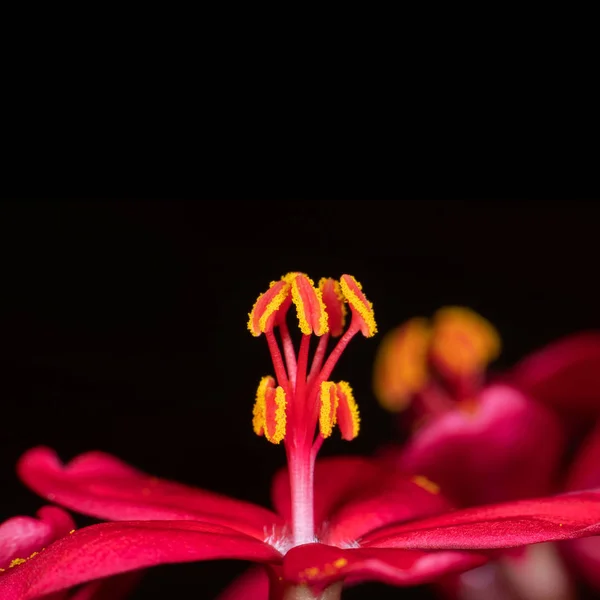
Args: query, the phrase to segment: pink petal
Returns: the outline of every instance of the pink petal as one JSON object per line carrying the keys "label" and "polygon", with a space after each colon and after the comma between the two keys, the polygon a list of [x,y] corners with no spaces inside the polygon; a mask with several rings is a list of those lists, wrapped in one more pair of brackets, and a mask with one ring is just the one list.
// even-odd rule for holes
{"label": "pink petal", "polygon": [[0,597],[4,600],[27,600],[96,579],[161,564],[230,558],[263,562],[281,560],[280,554],[270,546],[253,538],[223,526],[191,521],[133,521],[116,523],[103,523],[82,529],[59,540],[25,563],[13,568],[0,579]]}
{"label": "pink petal", "polygon": [[395,464],[401,470],[425,475],[441,486],[443,493],[462,506],[475,505],[540,495],[549,492],[553,476],[564,445],[564,437],[560,421],[551,411],[529,399],[517,390],[506,385],[492,385],[483,390],[477,402],[467,411],[459,407],[428,423],[415,433],[404,449],[396,453]]}
{"label": "pink petal", "polygon": [[[377,462],[358,457],[334,457],[317,460],[315,467],[315,507],[314,514],[316,523],[320,523],[328,519],[329,515],[338,507],[351,499],[353,495],[363,492],[367,488],[385,476],[381,466]],[[288,470],[284,468],[277,472],[274,478],[272,488],[272,500],[277,512],[283,516],[286,521],[291,521],[291,503]]]}
{"label": "pink petal", "polygon": [[600,406],[600,332],[584,332],[563,338],[530,355],[517,364],[510,376],[514,384],[537,399],[556,407],[565,409],[570,412],[575,411],[598,413]]}
{"label": "pink petal", "polygon": [[600,491],[575,492],[549,498],[527,500],[469,508],[402,525],[392,525],[365,536],[360,542],[361,546],[420,549],[480,549],[507,548],[548,541],[553,541],[584,537],[600,533],[600,495]]}
{"label": "pink petal", "polygon": [[91,452],[79,456],[66,465],[62,465],[54,451],[43,446],[28,451],[19,461],[18,472],[22,480],[32,489],[47,499],[79,512],[102,519],[119,520],[155,519],[178,520],[189,519],[221,524],[263,539],[265,529],[272,530],[273,526],[282,524],[280,517],[265,508],[221,495],[153,477],[133,468],[116,458],[100,452]]}
{"label": "pink petal", "polygon": [[[393,522],[397,523],[449,511],[450,506],[433,483],[429,482],[419,484],[422,478],[399,476],[387,478],[380,486],[368,490],[343,506],[331,516],[321,537],[324,543],[334,545],[342,545],[382,526]],[[427,483],[432,486],[427,490]]]}
{"label": "pink petal", "polygon": [[48,545],[55,540],[65,535],[75,527],[71,517],[64,511],[56,507],[45,506],[41,508],[37,513],[38,518],[23,516],[13,517],[0,524],[0,569],[7,569],[12,560],[18,558],[24,559]]}
{"label": "pink petal", "polygon": [[239,577],[220,594],[217,600],[269,600],[269,577],[266,568],[262,566],[254,566],[249,569]]}
{"label": "pink petal", "polygon": [[284,578],[296,583],[304,583],[319,588],[343,579],[380,581],[395,585],[415,585],[429,582],[445,574],[469,569],[484,563],[486,558],[481,555],[469,552],[426,552],[411,550],[368,548],[344,549],[322,544],[309,544],[292,548],[284,558]]}

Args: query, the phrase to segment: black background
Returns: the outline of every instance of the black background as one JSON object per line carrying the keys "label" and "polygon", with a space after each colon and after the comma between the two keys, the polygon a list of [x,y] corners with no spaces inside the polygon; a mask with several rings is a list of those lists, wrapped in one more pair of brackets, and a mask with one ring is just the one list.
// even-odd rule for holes
{"label": "black background", "polygon": [[[598,203],[594,201],[484,200],[322,201],[140,200],[11,201],[0,204],[2,273],[0,324],[2,426],[0,430],[0,518],[33,513],[43,502],[19,483],[14,473],[14,463],[26,448],[43,443],[56,448],[64,460],[89,449],[106,450],[151,473],[268,505],[270,475],[285,462],[282,450],[253,435],[251,424],[253,398],[259,377],[272,371],[265,340],[253,338],[246,329],[247,313],[270,281],[291,270],[306,271],[313,279],[350,273],[357,277],[374,306],[381,333],[413,315],[427,315],[448,303],[469,305],[495,323],[504,338],[504,351],[496,367],[508,366],[529,351],[561,335],[581,329],[600,327],[600,292],[598,288]],[[370,388],[370,372],[378,338],[368,340],[355,338],[337,369],[336,379],[347,379],[354,387],[363,419],[362,433],[352,444],[335,440],[324,445],[323,454],[370,452],[394,434],[390,417],[377,407]],[[151,570],[134,598],[212,598],[245,565],[222,562],[161,567]],[[349,590],[345,598],[396,597],[399,592],[380,585]],[[405,597],[423,597],[427,590],[402,591]]]}

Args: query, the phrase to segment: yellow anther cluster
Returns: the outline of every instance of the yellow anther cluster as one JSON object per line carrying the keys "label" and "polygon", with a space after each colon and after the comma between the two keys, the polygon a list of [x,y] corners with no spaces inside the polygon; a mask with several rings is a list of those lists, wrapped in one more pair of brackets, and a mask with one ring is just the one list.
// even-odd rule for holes
{"label": "yellow anther cluster", "polygon": [[[344,439],[349,440],[353,439],[358,435],[360,428],[360,417],[358,407],[354,397],[352,389],[348,382],[340,381],[338,384],[338,394],[340,397],[345,399],[348,409],[350,422],[348,424],[347,431],[341,431]],[[338,421],[340,421],[340,416],[338,411]],[[343,424],[340,424],[340,428],[342,428]]]}
{"label": "yellow anther cluster", "polygon": [[266,331],[269,320],[282,306],[289,294],[290,284],[286,281],[271,281],[268,291],[260,295],[254,304],[252,310],[249,314],[248,329],[255,337],[259,336]]}
{"label": "yellow anther cluster", "polygon": [[321,384],[320,397],[320,408],[319,423],[321,435],[325,438],[330,436],[337,421],[337,412],[339,400],[335,383],[330,381],[326,381]]}
{"label": "yellow anther cluster", "polygon": [[[332,336],[336,337],[341,335],[345,326],[347,313],[346,303],[341,288],[339,281],[332,278],[320,278],[318,288],[322,294],[328,315],[328,323],[330,332]],[[327,292],[328,297],[324,297]]]}
{"label": "yellow anther cluster", "polygon": [[501,347],[500,336],[492,324],[480,315],[468,308],[455,306],[442,308],[436,312],[433,322],[433,333],[431,349],[432,356],[442,362],[448,370],[459,376],[468,375],[479,372],[499,355]]}
{"label": "yellow anther cluster", "polygon": [[[303,274],[292,273],[285,277],[293,276],[291,283],[292,301],[296,307],[299,324],[300,329],[304,335],[309,335],[313,333],[319,337],[328,331],[327,315],[322,296],[322,291],[314,287],[314,283],[312,279]],[[306,305],[300,289],[300,277],[304,277],[312,288],[313,298],[307,299],[309,306]],[[309,320],[315,310],[317,311],[317,323],[310,323]],[[311,301],[314,305],[310,307]]]}
{"label": "yellow anther cluster", "polygon": [[373,379],[374,391],[377,398],[383,407],[391,411],[400,411],[408,406],[413,394],[421,390],[426,384],[428,380],[428,355],[431,339],[431,329],[426,318],[414,318],[386,334],[378,350],[375,362]]}
{"label": "yellow anther cluster", "polygon": [[274,400],[276,405],[275,416],[275,430],[271,432],[269,427],[267,427],[267,423],[265,423],[265,436],[271,443],[278,444],[285,438],[286,428],[286,396],[283,388],[277,387],[275,391],[275,396]]}
{"label": "yellow anther cluster", "polygon": [[[362,292],[362,286],[352,275],[344,275],[340,280],[341,289],[345,299],[352,309],[358,313],[365,324],[365,328],[362,328],[362,333],[367,337],[371,337],[377,333],[377,326],[375,321],[372,303],[368,301]],[[353,290],[351,284],[356,287],[357,291]]]}
{"label": "yellow anther cluster", "polygon": [[357,404],[354,398],[352,390],[350,386],[347,382],[343,381],[336,383],[329,381],[321,383],[320,395],[319,397],[320,403],[319,426],[321,435],[325,438],[330,436],[335,425],[339,426],[343,439],[348,440],[352,440],[358,435],[360,427],[360,418]]}
{"label": "yellow anther cluster", "polygon": [[275,381],[273,377],[269,376],[265,376],[261,380],[258,387],[253,412],[253,429],[256,434],[260,436],[264,435],[271,443],[278,444],[284,439],[286,431],[286,398],[285,391],[279,386],[275,387]]}

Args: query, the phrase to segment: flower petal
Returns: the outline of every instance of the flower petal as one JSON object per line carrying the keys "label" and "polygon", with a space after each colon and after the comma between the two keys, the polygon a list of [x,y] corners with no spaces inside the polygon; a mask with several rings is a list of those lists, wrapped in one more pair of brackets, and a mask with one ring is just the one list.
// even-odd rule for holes
{"label": "flower petal", "polygon": [[418,549],[481,549],[508,548],[541,542],[563,540],[600,534],[600,490],[570,493],[548,498],[527,500],[469,508],[401,525],[391,525],[367,535],[360,541],[361,546]]}
{"label": "flower petal", "polygon": [[239,577],[220,594],[217,600],[269,600],[269,576],[264,566],[256,566],[250,568]]}
{"label": "flower petal", "polygon": [[25,563],[17,566],[0,579],[0,597],[4,600],[27,600],[96,579],[160,564],[229,558],[263,562],[280,560],[280,554],[270,546],[252,537],[223,526],[191,521],[133,521],[114,523],[104,523],[87,527],[59,540]]}
{"label": "flower petal", "polygon": [[535,398],[555,407],[564,409],[570,412],[577,411],[598,414],[600,407],[600,332],[583,332],[562,339],[550,344],[525,358],[514,368],[510,375],[513,383]]}
{"label": "flower petal", "polygon": [[343,506],[332,515],[321,538],[324,543],[334,545],[341,545],[357,539],[369,532],[393,522],[397,523],[424,517],[449,511],[450,506],[445,498],[440,495],[438,487],[432,482],[421,476],[413,477],[399,475],[383,481],[380,488],[371,489]]}
{"label": "flower petal", "polygon": [[304,583],[319,588],[343,579],[380,581],[395,585],[414,585],[429,582],[445,574],[469,569],[478,566],[487,560],[485,556],[470,552],[426,552],[411,550],[368,548],[344,549],[322,544],[308,544],[292,548],[284,558],[284,576],[287,580],[297,583]]}
{"label": "flower petal", "polygon": [[564,445],[564,435],[558,418],[547,408],[531,400],[515,389],[506,385],[491,385],[482,391],[476,403],[463,408],[459,407],[424,425],[395,456],[388,455],[400,470],[425,475],[440,485],[443,493],[462,506],[475,505],[541,495],[549,492],[553,476]]}
{"label": "flower petal", "polygon": [[[352,499],[353,495],[363,492],[367,487],[381,479],[384,475],[382,468],[377,462],[358,457],[336,457],[317,460],[315,467],[314,485],[315,489],[315,508],[314,513],[315,523],[320,523],[326,520],[333,511],[342,504]],[[274,478],[271,492],[273,504],[278,513],[282,515],[286,521],[291,521],[291,506],[289,476],[287,467],[277,472]]]}
{"label": "flower petal", "polygon": [[47,506],[41,508],[37,513],[37,518],[22,516],[13,517],[0,524],[0,570],[7,569],[14,559],[27,559],[33,552],[37,552],[55,540],[65,535],[75,527],[72,519],[66,512],[56,507]]}
{"label": "flower petal", "polygon": [[270,529],[282,523],[279,517],[265,508],[228,497],[150,476],[105,453],[91,452],[79,456],[66,465],[61,464],[55,452],[49,448],[39,447],[28,451],[19,461],[18,472],[25,484],[47,499],[82,513],[103,519],[118,520],[146,519],[150,520],[163,519],[174,520],[189,519],[222,524],[263,539],[265,528]]}

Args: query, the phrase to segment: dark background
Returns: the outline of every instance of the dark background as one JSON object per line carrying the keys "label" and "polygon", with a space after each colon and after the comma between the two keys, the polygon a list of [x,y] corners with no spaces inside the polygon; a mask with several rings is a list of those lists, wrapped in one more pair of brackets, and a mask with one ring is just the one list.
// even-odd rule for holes
{"label": "dark background", "polygon": [[[305,271],[313,278],[354,273],[375,308],[380,333],[414,315],[427,315],[448,303],[469,305],[496,324],[505,340],[500,368],[558,336],[582,329],[600,327],[600,292],[598,286],[598,202],[590,201],[479,200],[475,201],[317,201],[141,200],[13,201],[0,204],[0,232],[2,257],[0,327],[2,427],[0,436],[0,518],[33,513],[43,502],[23,487],[14,474],[14,463],[26,448],[43,443],[56,448],[64,460],[89,449],[106,450],[151,473],[268,505],[270,475],[285,462],[282,450],[253,435],[251,424],[252,405],[258,378],[272,372],[265,340],[253,338],[246,329],[247,313],[270,281],[291,270]],[[338,367],[336,377],[353,384],[364,422],[360,437],[352,443],[326,442],[322,453],[368,453],[393,435],[391,418],[377,407],[370,388],[370,371],[378,340],[359,338],[354,340]],[[213,598],[245,565],[221,562],[160,567],[150,571],[134,598]],[[344,598],[397,597],[399,591],[373,585],[348,591]],[[424,597],[423,589],[402,592],[405,597]]]}

